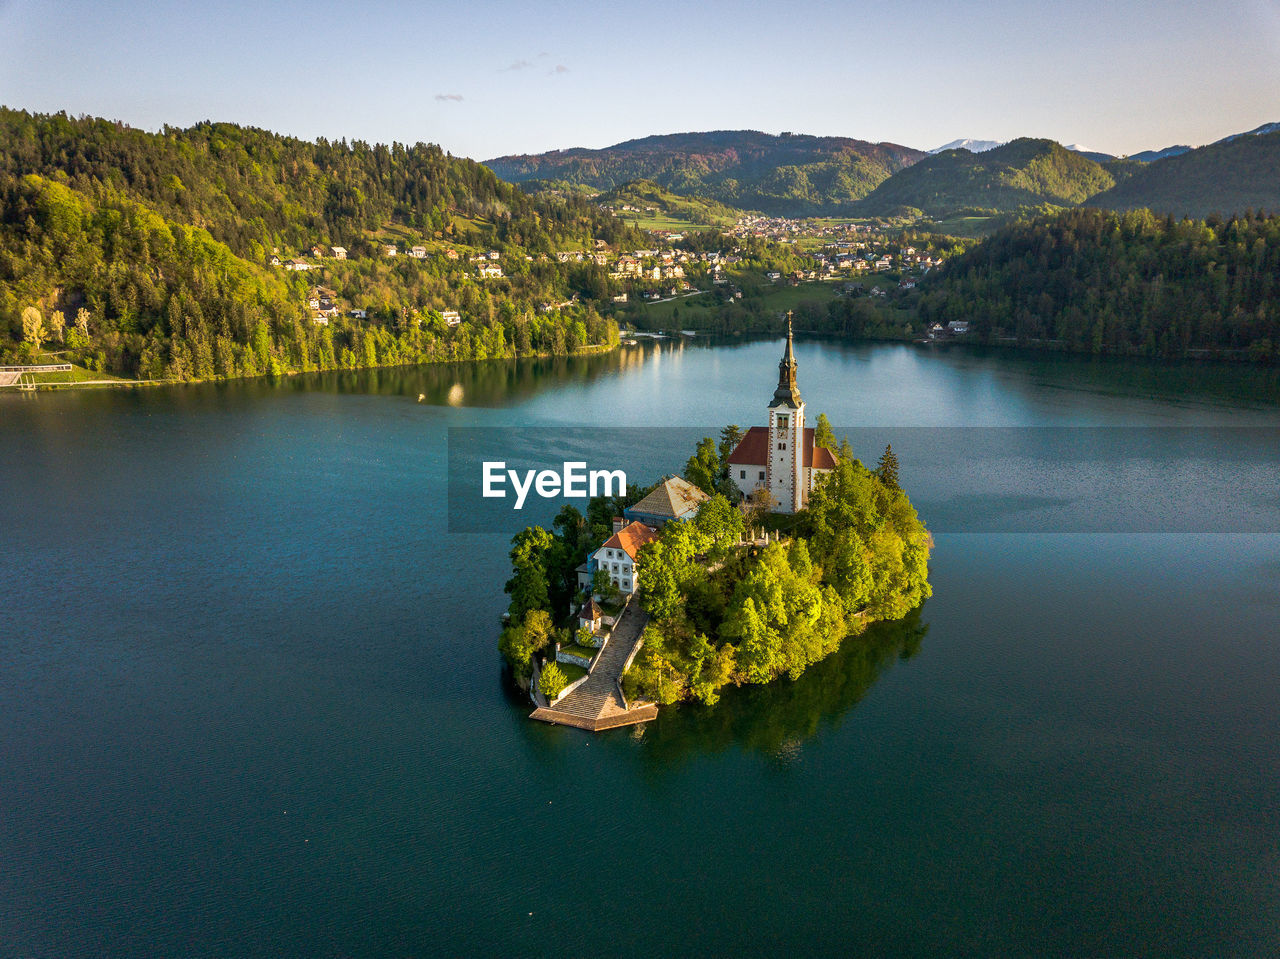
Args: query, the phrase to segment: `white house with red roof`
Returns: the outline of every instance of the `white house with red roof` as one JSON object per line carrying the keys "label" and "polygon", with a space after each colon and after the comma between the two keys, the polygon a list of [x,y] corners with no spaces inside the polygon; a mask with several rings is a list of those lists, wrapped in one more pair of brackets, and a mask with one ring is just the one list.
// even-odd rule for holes
{"label": "white house with red roof", "polygon": [[618,518],[614,520],[615,530],[612,536],[591,555],[593,571],[602,569],[607,572],[613,584],[624,593],[634,593],[637,587],[636,576],[637,558],[641,547],[659,538],[655,529],[639,521],[634,521],[623,525],[624,520]]}
{"label": "white house with red roof", "polygon": [[730,455],[728,461],[730,477],[744,496],[750,496],[766,489],[774,503],[775,512],[794,513],[804,509],[818,478],[836,467],[834,453],[814,442],[814,428],[805,426],[805,406],[797,386],[791,319],[789,312],[785,353],[779,365],[779,383],[768,409],[768,426],[750,428]]}

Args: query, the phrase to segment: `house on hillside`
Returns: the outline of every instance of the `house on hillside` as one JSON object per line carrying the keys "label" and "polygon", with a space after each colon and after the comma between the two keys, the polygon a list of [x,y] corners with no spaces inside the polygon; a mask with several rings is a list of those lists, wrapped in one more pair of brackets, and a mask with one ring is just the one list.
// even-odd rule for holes
{"label": "house on hillside", "polygon": [[335,246],[330,248],[335,259],[344,260],[347,258],[347,252],[346,248],[339,246]]}

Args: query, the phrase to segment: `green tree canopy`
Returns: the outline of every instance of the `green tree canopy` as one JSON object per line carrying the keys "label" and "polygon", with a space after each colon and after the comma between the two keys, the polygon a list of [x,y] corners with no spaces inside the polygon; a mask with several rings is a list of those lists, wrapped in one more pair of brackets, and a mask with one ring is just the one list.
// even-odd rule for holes
{"label": "green tree canopy", "polygon": [[699,442],[694,455],[687,461],[684,472],[684,478],[710,495],[716,493],[721,470],[721,465],[715,442],[711,437],[705,437]]}
{"label": "green tree canopy", "polygon": [[539,690],[550,700],[557,698],[568,684],[567,677],[556,661],[550,661],[541,671],[539,681]]}
{"label": "green tree canopy", "polygon": [[522,621],[529,610],[549,609],[549,596],[546,564],[549,552],[553,545],[553,536],[546,530],[536,525],[525,529],[514,538],[510,556],[514,575],[506,584],[505,591],[512,596],[508,611],[513,622]]}
{"label": "green tree canopy", "polygon": [[839,449],[830,421],[825,413],[820,413],[817,418],[815,428],[814,441],[816,446],[825,448],[835,452]]}

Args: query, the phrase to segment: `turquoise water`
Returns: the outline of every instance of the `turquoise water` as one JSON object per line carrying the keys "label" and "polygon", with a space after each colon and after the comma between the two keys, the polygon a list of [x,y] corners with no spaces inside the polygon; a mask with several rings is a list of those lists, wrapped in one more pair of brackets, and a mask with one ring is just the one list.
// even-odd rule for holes
{"label": "turquoise water", "polygon": [[[0,398],[0,955],[182,955],[735,954],[1272,955],[1280,951],[1280,647],[1280,537],[1273,532],[1020,533],[939,531],[931,569],[935,597],[904,624],[883,624],[795,682],[729,692],[715,709],[668,709],[649,727],[597,736],[532,723],[504,684],[494,648],[509,534],[448,534],[445,439],[451,426],[654,426],[759,422],[776,378],[779,341],[643,346],[604,358],[417,369],[141,391]],[[1274,373],[806,342],[797,345],[800,385],[810,408],[853,430],[860,427],[1178,427],[1219,433],[1280,426],[1280,393]],[[1280,492],[1251,449],[1214,495],[1223,514],[1276,505]],[[1144,491],[1181,461],[1176,441],[1144,451],[1133,480]],[[1047,495],[1032,472],[1026,489],[1000,490],[1036,502]]]}

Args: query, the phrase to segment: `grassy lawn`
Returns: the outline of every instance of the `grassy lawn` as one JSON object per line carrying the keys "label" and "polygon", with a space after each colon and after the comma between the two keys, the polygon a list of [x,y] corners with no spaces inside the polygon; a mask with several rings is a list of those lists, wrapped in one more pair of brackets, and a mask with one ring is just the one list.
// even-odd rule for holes
{"label": "grassy lawn", "polygon": [[70,372],[38,374],[34,375],[37,383],[79,382],[108,380],[109,381],[126,382],[125,379],[106,373],[93,371],[74,365]]}
{"label": "grassy lawn", "polygon": [[780,312],[796,308],[803,302],[827,302],[836,298],[841,284],[822,281],[811,281],[794,287],[782,282],[765,292],[763,299],[768,308]]}
{"label": "grassy lawn", "polygon": [[[29,374],[36,384],[58,384],[79,383],[93,381],[110,381],[124,383],[132,381],[107,373],[93,371],[73,364],[71,371]],[[52,365],[68,362],[60,355],[42,354],[37,361],[17,365]]]}
{"label": "grassy lawn", "polygon": [[582,646],[575,644],[561,645],[560,652],[581,657],[589,660],[599,651],[595,648]]}
{"label": "grassy lawn", "polygon": [[[652,213],[636,213],[626,210],[620,214],[623,219],[643,230],[662,230],[674,232],[686,232],[691,230],[726,229],[731,228],[735,222],[732,218],[715,214],[708,211],[700,211],[685,218],[675,211],[656,211]],[[699,220],[710,220],[711,222],[699,222]]]}
{"label": "grassy lawn", "polygon": [[667,302],[653,303],[640,300],[636,304],[643,312],[645,326],[657,326],[667,330],[680,325],[675,315],[677,311],[683,317],[687,312],[694,315],[705,315],[718,306],[714,298],[705,293],[694,296],[680,296]]}
{"label": "grassy lawn", "polygon": [[922,228],[927,228],[937,233],[970,238],[980,238],[985,236],[997,227],[1001,218],[981,216],[959,216],[936,221],[932,223],[923,223],[918,226]]}
{"label": "grassy lawn", "polygon": [[557,663],[558,667],[562,671],[566,678],[566,686],[587,675],[588,671],[584,668],[571,663]]}
{"label": "grassy lawn", "polygon": [[819,217],[811,221],[819,228],[831,228],[854,224],[864,225],[873,222],[867,218],[847,217]]}
{"label": "grassy lawn", "polygon": [[622,215],[628,222],[642,230],[662,230],[674,232],[681,232],[691,227],[691,223],[662,212],[637,214],[627,211]]}
{"label": "grassy lawn", "polygon": [[[638,302],[640,328],[672,331],[696,328],[706,325],[705,320],[722,308],[716,297],[708,292],[695,296],[682,296],[660,303]],[[742,303],[763,304],[765,309],[780,313],[795,309],[803,302],[826,303],[836,298],[843,282],[813,281],[794,287],[782,282],[764,288],[761,296],[745,299]],[[884,285],[896,286],[896,282],[884,281]]]}

